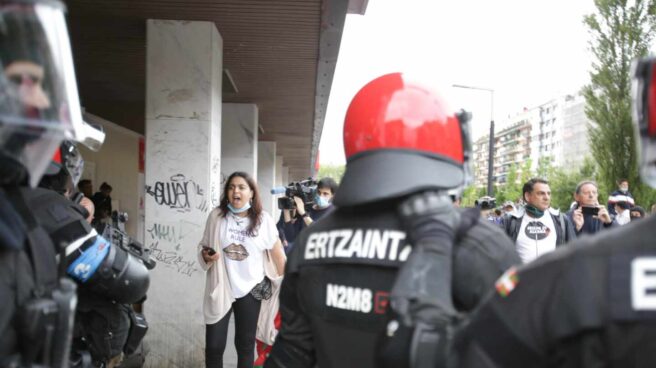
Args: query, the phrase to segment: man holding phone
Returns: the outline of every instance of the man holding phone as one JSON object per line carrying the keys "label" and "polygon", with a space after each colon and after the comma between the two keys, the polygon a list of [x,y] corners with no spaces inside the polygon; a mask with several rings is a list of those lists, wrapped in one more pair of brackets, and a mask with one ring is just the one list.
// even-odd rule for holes
{"label": "man holding phone", "polygon": [[599,205],[598,198],[598,189],[597,184],[593,181],[582,181],[577,186],[574,195],[576,205],[566,214],[574,224],[577,235],[584,234],[593,234],[603,229],[613,226],[613,222],[605,206]]}

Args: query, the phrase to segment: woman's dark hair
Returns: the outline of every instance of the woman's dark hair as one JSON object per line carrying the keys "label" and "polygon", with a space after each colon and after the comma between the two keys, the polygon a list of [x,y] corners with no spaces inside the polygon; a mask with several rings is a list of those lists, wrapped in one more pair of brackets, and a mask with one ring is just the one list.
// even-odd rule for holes
{"label": "woman's dark hair", "polygon": [[228,189],[231,182],[234,177],[241,177],[246,181],[249,187],[253,192],[253,196],[251,200],[251,206],[247,213],[250,220],[250,224],[247,230],[248,236],[255,236],[258,229],[261,223],[262,206],[257,185],[252,177],[248,173],[238,171],[231,174],[227,179],[225,183],[221,197],[219,208],[221,211],[221,216],[225,217],[230,211],[228,207],[229,201],[228,194]]}

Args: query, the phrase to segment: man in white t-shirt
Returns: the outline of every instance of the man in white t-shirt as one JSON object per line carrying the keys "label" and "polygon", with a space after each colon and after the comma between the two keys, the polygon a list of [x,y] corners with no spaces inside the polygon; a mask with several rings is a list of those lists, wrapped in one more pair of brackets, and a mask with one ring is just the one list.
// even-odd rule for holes
{"label": "man in white t-shirt", "polygon": [[518,253],[523,262],[527,263],[546,253],[553,251],[558,246],[566,243],[576,238],[575,228],[571,221],[565,215],[550,207],[551,191],[548,183],[545,179],[533,178],[523,185],[523,198],[526,203],[523,211],[518,211],[507,214],[503,221],[503,226],[507,234],[515,241]]}

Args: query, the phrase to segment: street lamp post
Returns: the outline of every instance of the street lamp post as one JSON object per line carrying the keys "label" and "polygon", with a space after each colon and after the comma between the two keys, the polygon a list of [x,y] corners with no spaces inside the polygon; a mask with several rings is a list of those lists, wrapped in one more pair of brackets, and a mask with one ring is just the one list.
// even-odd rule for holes
{"label": "street lamp post", "polygon": [[493,184],[493,174],[494,152],[494,116],[493,111],[494,95],[494,91],[493,89],[478,87],[463,85],[454,84],[453,87],[458,88],[486,91],[490,93],[491,116],[490,119],[489,145],[488,162],[487,189],[487,195],[491,197],[495,196],[494,195]]}

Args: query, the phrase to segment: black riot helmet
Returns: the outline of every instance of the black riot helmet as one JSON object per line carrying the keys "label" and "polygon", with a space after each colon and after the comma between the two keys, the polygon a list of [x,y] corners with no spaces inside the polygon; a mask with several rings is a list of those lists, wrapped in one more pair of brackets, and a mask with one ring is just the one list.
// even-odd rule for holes
{"label": "black riot helmet", "polygon": [[46,169],[55,150],[64,139],[77,141],[96,149],[101,145],[105,135],[83,122],[74,71],[70,43],[64,16],[64,5],[57,1],[16,1],[0,0],[0,143],[1,177],[6,181],[10,178],[18,182],[28,180],[31,186],[35,186]]}

